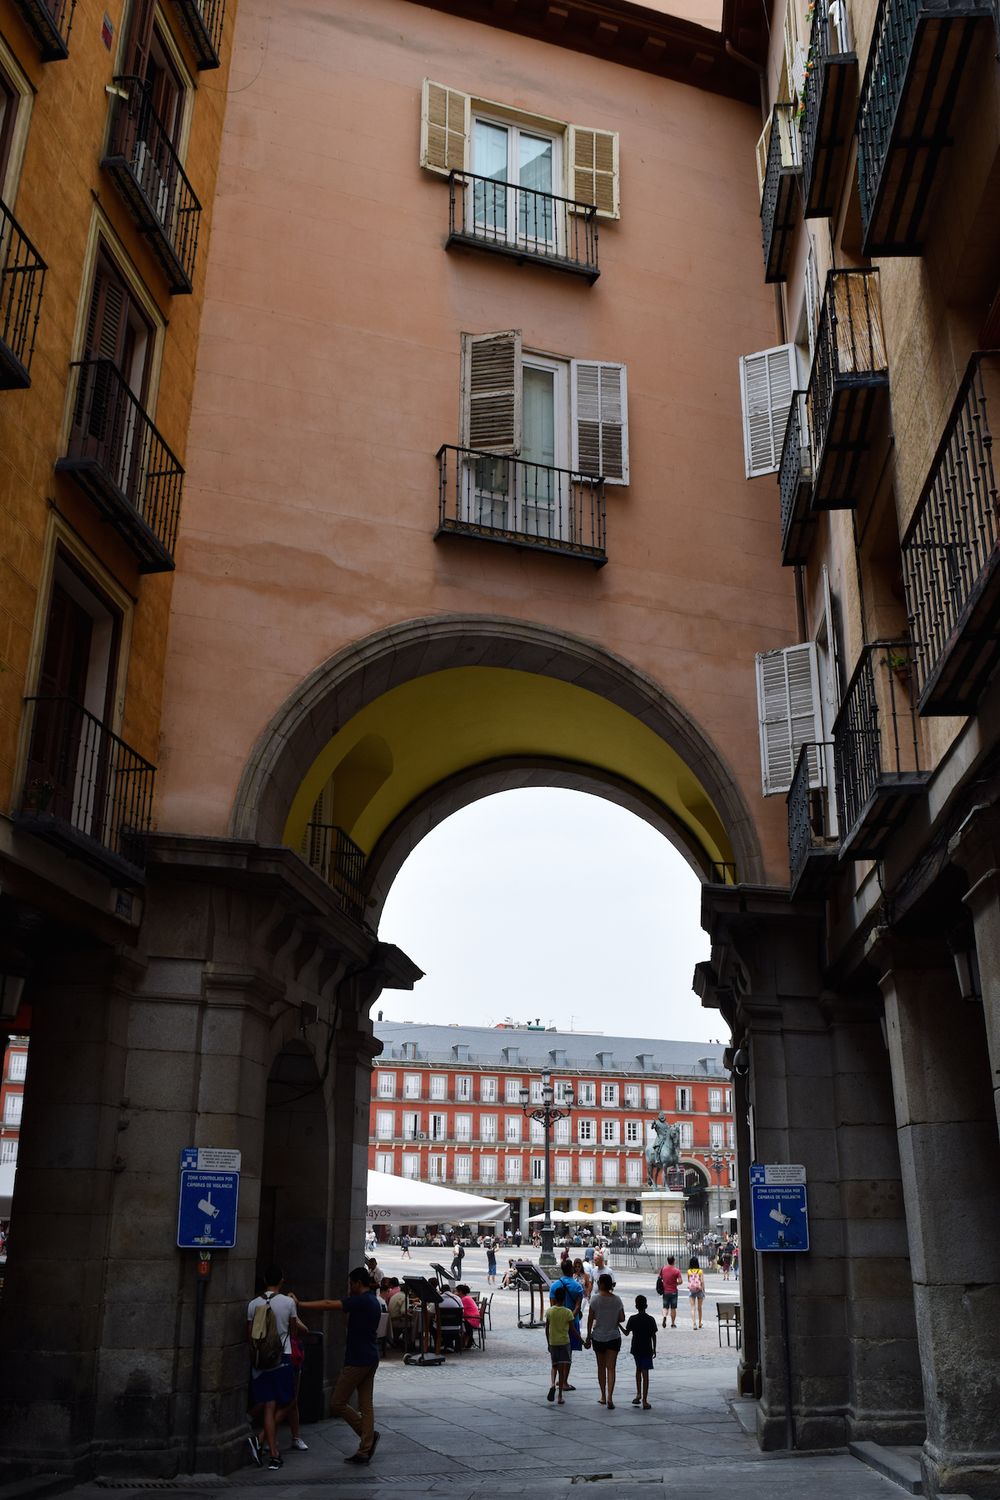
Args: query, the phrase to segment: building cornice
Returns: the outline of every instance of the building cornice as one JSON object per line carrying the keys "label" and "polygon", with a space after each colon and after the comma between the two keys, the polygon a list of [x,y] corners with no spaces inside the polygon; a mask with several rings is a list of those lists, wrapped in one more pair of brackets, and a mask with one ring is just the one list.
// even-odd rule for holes
{"label": "building cornice", "polygon": [[666,15],[626,0],[414,0],[418,4],[600,58],[747,103],[759,104],[758,68],[763,32],[764,9],[740,0],[724,0],[722,32],[716,32],[683,18]]}

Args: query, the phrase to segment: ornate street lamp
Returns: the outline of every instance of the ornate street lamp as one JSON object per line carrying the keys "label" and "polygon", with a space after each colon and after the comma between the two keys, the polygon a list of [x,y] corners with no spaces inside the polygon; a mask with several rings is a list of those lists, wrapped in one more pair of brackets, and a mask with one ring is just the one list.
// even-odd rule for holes
{"label": "ornate street lamp", "polygon": [[735,1153],[731,1151],[723,1151],[716,1148],[709,1159],[717,1177],[717,1220],[721,1221],[722,1204],[721,1195],[721,1178],[723,1166],[727,1168],[727,1176],[729,1164],[734,1160]]}
{"label": "ornate street lamp", "polygon": [[551,1130],[553,1122],[568,1118],[575,1101],[572,1088],[567,1088],[558,1107],[554,1102],[554,1090],[549,1071],[541,1074],[541,1088],[542,1102],[540,1106],[531,1107],[529,1087],[522,1087],[520,1093],[523,1115],[542,1124],[544,1132],[544,1218],[541,1230],[542,1248],[538,1263],[542,1266],[554,1266],[556,1262],[553,1247],[554,1228],[551,1219]]}

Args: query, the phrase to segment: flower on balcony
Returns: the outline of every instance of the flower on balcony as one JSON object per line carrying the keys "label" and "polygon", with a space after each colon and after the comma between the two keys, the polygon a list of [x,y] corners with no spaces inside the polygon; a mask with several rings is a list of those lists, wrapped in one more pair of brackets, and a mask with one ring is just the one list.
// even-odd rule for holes
{"label": "flower on balcony", "polygon": [[44,812],[51,802],[55,789],[54,783],[40,778],[35,778],[28,783],[25,793],[25,805],[33,809],[37,812]]}

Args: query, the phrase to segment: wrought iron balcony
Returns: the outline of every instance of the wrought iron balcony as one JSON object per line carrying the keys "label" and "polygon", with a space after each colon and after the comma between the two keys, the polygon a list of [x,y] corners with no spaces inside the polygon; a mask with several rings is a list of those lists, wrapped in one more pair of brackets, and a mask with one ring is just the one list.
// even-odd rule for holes
{"label": "wrought iron balcony", "polygon": [[603,478],[576,474],[569,470],[445,444],[438,450],[439,474],[439,522],[436,536],[461,535],[582,559],[600,567],[606,563],[606,504]]}
{"label": "wrought iron balcony", "polygon": [[209,70],[220,67],[220,52],[225,6],[225,0],[175,0],[181,23],[191,43],[199,70]]}
{"label": "wrought iron balcony", "polygon": [[793,899],[797,896],[809,897],[824,894],[838,864],[839,842],[832,826],[830,799],[834,747],[832,743],[809,742],[801,746],[787,799],[789,860],[791,891]]}
{"label": "wrought iron balcony", "polygon": [[814,0],[801,123],[804,202],[804,217],[828,217],[833,214],[844,176],[856,119],[858,88],[857,56],[846,41],[846,0]]}
{"label": "wrought iron balcony", "polygon": [[155,768],[80,704],[65,696],[40,696],[26,699],[31,715],[29,748],[25,785],[16,821],[19,826],[112,875],[128,882],[141,881],[144,862],[144,835],[150,831],[155,774]]}
{"label": "wrought iron balcony", "polygon": [[902,544],[903,570],[911,633],[915,643],[915,671],[918,708],[922,714],[963,714],[975,711],[980,692],[1000,659],[1000,542],[998,538],[1000,503],[991,424],[1000,424],[1000,350],[973,354]]}
{"label": "wrought iron balcony", "polygon": [[137,226],[146,237],[164,272],[172,293],[191,293],[199,232],[201,206],[182,167],[168,133],[153,108],[149,86],[140,78],[124,76],[115,79],[120,91],[114,101],[108,149],[101,163],[115,182]]}
{"label": "wrought iron balcony", "polygon": [[39,317],[46,265],[5,204],[0,200],[0,389],[23,389],[30,386],[30,369]]}
{"label": "wrought iron balcony", "polygon": [[449,230],[446,246],[464,245],[547,266],[581,276],[592,284],[599,276],[597,215],[594,206],[533,189],[470,173],[453,171],[450,175]]}
{"label": "wrought iron balcony", "polygon": [[859,499],[859,481],[866,452],[883,426],[889,403],[889,382],[877,270],[829,271],[807,391],[807,417],[812,440],[814,509],[855,508]]}
{"label": "wrought iron balcony", "polygon": [[812,458],[804,392],[798,391],[793,393],[789,410],[777,479],[779,488],[782,547],[782,561],[784,565],[805,564],[815,518],[810,505],[812,489]]}
{"label": "wrought iron balcony", "polygon": [[761,205],[762,240],[766,283],[780,282],[786,280],[791,244],[799,210],[798,191],[802,172],[793,107],[790,103],[777,103],[773,108]]}
{"label": "wrought iron balcony", "polygon": [[69,474],[120,534],[138,559],[140,571],[146,573],[172,570],[184,470],[115,365],[107,359],[89,359],[77,363],[78,379],[67,455],[56,462],[56,471]]}
{"label": "wrought iron balcony", "polygon": [[308,862],[327,883],[337,897],[342,909],[359,921],[362,917],[365,903],[363,887],[363,876],[365,861],[364,851],[337,825],[310,821],[306,827],[304,854]]}
{"label": "wrought iron balcony", "polygon": [[977,24],[994,16],[991,0],[880,0],[858,108],[858,172],[865,255],[920,254],[926,226],[928,205],[943,153],[950,142],[949,124]]}
{"label": "wrought iron balcony", "polygon": [[68,57],[69,39],[75,8],[76,0],[15,0],[16,7],[39,49],[39,53],[42,61],[62,60]]}
{"label": "wrought iron balcony", "polygon": [[907,640],[880,640],[864,647],[834,725],[835,768],[842,857],[878,858],[887,839],[905,815],[912,798],[920,793],[929,777],[921,763],[920,724],[915,708],[913,672],[914,648]]}

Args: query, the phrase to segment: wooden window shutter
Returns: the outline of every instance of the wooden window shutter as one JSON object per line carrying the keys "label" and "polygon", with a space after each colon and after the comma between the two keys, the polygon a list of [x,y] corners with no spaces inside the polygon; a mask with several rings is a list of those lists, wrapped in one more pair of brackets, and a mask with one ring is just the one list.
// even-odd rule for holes
{"label": "wooden window shutter", "polygon": [[153,0],[133,0],[130,11],[126,43],[123,51],[124,73],[128,76],[145,79],[147,70],[152,36],[155,5]]}
{"label": "wooden window shutter", "polygon": [[575,360],[571,362],[571,394],[573,447],[572,468],[577,474],[601,476],[611,483],[627,484],[629,479],[626,366],[618,363]]}
{"label": "wooden window shutter", "polygon": [[745,453],[745,472],[747,478],[774,472],[778,469],[792,395],[798,384],[798,359],[795,345],[790,343],[740,357],[740,377]]}
{"label": "wooden window shutter", "polygon": [[805,269],[804,283],[805,309],[810,360],[813,354],[819,317],[820,303],[819,286],[814,245],[810,243]]}
{"label": "wooden window shutter", "polygon": [[467,169],[467,150],[470,133],[471,102],[468,95],[425,78],[422,87],[420,153],[420,166],[447,176],[452,170],[461,171]]}
{"label": "wooden window shutter", "polygon": [[569,125],[570,195],[579,202],[595,206],[599,217],[616,219],[620,216],[619,138],[617,133]]}
{"label": "wooden window shutter", "polygon": [[492,453],[514,455],[521,449],[522,380],[522,341],[520,329],[504,332],[478,335],[462,333],[461,446]]}
{"label": "wooden window shutter", "polygon": [[111,266],[101,257],[97,262],[85,336],[85,356],[109,359],[120,365],[124,335],[127,298],[126,288]]}
{"label": "wooden window shutter", "polygon": [[[789,791],[802,744],[823,741],[822,711],[815,642],[802,644],[758,654],[755,659],[763,795],[768,796]],[[819,784],[818,767],[813,763],[809,782],[813,787]]]}

